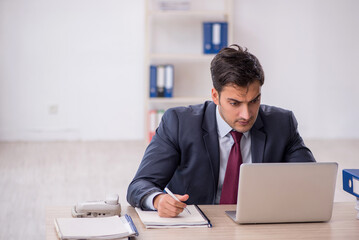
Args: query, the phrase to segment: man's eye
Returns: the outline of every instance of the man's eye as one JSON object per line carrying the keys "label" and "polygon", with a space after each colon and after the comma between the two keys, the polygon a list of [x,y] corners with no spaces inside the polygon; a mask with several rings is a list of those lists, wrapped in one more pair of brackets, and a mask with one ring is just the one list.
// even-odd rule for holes
{"label": "man's eye", "polygon": [[239,104],[236,102],[230,102],[230,105],[235,106]]}
{"label": "man's eye", "polygon": [[251,103],[255,103],[259,101],[259,98],[257,98],[253,100],[252,99]]}

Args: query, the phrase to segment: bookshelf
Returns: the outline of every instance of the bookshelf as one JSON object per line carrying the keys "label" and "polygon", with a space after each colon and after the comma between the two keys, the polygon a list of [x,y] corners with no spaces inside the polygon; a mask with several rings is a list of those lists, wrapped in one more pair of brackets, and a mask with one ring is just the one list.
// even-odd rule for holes
{"label": "bookshelf", "polygon": [[[215,54],[203,54],[203,22],[227,22],[228,26],[228,46],[233,42],[233,17],[232,13],[233,5],[233,0],[172,0],[172,2],[184,2],[188,4],[188,9],[184,10],[166,9],[168,10],[161,9],[160,4],[164,2],[171,2],[171,0],[146,0],[145,13],[145,69],[144,81],[145,95],[144,111],[145,120],[144,124],[145,134],[145,144],[149,143],[150,139],[150,133],[154,126],[157,127],[161,116],[154,117],[152,114],[159,109],[160,115],[169,108],[179,106],[185,106],[193,104],[198,104],[211,99],[211,91],[212,85],[210,73],[210,63]],[[160,66],[168,64],[173,65],[173,86],[172,97],[150,97],[150,66]],[[153,124],[153,119],[156,119],[157,123]]]}

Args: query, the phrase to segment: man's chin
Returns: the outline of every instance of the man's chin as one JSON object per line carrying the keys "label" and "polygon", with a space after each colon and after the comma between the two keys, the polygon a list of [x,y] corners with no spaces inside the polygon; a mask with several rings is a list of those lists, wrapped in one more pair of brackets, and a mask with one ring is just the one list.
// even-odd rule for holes
{"label": "man's chin", "polygon": [[250,131],[251,127],[252,129],[253,124],[249,124],[245,126],[239,126],[237,124],[235,128],[232,129],[234,129],[238,132],[244,133]]}

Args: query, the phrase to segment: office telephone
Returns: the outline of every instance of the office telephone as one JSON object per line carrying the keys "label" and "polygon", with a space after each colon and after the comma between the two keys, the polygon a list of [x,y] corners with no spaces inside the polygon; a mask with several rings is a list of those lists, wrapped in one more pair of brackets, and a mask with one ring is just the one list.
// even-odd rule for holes
{"label": "office telephone", "polygon": [[119,196],[116,194],[110,194],[108,195],[107,195],[105,200],[99,201],[88,201],[77,203],[72,209],[72,213],[73,217],[99,217],[112,216],[116,215],[120,216],[121,212],[121,206],[119,202],[118,203]]}

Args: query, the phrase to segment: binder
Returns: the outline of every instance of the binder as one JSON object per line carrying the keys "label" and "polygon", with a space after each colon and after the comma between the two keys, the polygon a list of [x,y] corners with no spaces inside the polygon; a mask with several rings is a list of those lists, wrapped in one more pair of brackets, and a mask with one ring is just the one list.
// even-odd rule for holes
{"label": "binder", "polygon": [[214,50],[214,51],[218,50],[221,44],[221,31],[222,33],[221,24],[219,23],[213,23],[212,26],[212,47]]}
{"label": "binder", "polygon": [[213,43],[214,52],[217,53],[223,48],[227,46],[228,44],[228,24],[224,22],[220,23],[215,23],[213,27],[214,28],[216,27],[214,26],[220,26],[216,28],[218,28],[221,30],[217,31],[215,29],[212,30],[217,34],[216,38],[220,39],[219,43],[214,41],[216,39],[213,39]]}
{"label": "binder", "polygon": [[155,135],[155,133],[157,126],[157,111],[155,110],[150,110],[149,113],[149,141],[151,141],[153,136]]}
{"label": "binder", "polygon": [[164,97],[165,83],[165,67],[164,65],[160,65],[158,66],[157,67],[157,97]]}
{"label": "binder", "polygon": [[174,74],[174,69],[173,65],[165,65],[165,84],[164,93],[164,97],[170,98],[173,96],[173,92]]}
{"label": "binder", "polygon": [[203,25],[203,50],[204,54],[214,54],[219,52],[222,48],[227,46],[228,44],[228,23],[226,22],[204,22]]}
{"label": "binder", "polygon": [[153,65],[151,65],[150,68],[150,87],[149,85],[150,93],[150,97],[157,97],[157,88],[156,84],[157,80],[157,67]]}
{"label": "binder", "polygon": [[203,25],[203,50],[204,54],[211,54],[212,52],[212,23],[208,22],[204,22]]}
{"label": "binder", "polygon": [[343,169],[342,173],[343,179],[343,190],[359,198],[359,169]]}

